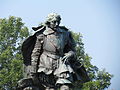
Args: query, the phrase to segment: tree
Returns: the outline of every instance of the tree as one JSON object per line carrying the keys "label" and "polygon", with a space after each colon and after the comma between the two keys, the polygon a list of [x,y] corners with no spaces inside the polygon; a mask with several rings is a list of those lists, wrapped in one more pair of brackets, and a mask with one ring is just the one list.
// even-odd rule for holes
{"label": "tree", "polygon": [[24,23],[22,23],[22,19],[17,17],[11,16],[8,19],[4,18],[5,19],[0,19],[0,90],[4,90],[5,89],[9,90],[13,90],[15,87],[18,80],[23,77],[22,74],[22,57],[20,48],[21,44],[20,46],[21,41],[29,35],[27,27],[24,26]]}
{"label": "tree", "polygon": [[84,45],[82,41],[82,35],[79,33],[73,33],[72,31],[72,34],[75,40],[77,45],[76,47],[78,60],[83,64],[87,71],[90,78],[90,81],[83,84],[80,84],[78,81],[76,86],[80,89],[77,90],[80,90],[81,87],[81,90],[105,90],[103,89],[108,88],[111,83],[110,82],[111,78],[114,76],[109,73],[104,70],[106,69],[101,70],[96,66],[95,66],[91,64],[91,59],[92,59],[86,52],[85,54]]}

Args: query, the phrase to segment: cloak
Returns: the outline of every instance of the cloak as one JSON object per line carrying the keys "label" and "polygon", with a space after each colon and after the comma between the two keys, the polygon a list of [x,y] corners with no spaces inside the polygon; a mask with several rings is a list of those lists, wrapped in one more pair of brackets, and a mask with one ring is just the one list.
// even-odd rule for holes
{"label": "cloak", "polygon": [[[37,31],[34,35],[30,36],[23,42],[22,47],[22,53],[24,61],[25,68],[28,69],[26,68],[30,66],[31,66],[31,55],[35,45],[37,37],[36,36],[37,33],[42,34],[43,34],[43,33],[45,29],[45,27],[43,28],[42,26],[42,29],[37,30]],[[74,61],[76,62],[70,62],[71,66],[75,72],[73,79],[74,77],[74,81],[80,80],[81,79],[82,82],[85,82],[90,81],[90,80],[84,66],[80,64],[82,63],[78,62]],[[61,26],[60,28],[61,28],[68,31],[68,29],[64,27]],[[27,70],[28,72],[24,72],[26,73],[28,73],[30,72]],[[82,77],[79,79],[76,77]]]}
{"label": "cloak", "polygon": [[34,34],[35,35],[30,36],[23,42],[21,50],[22,52],[24,63],[26,66],[31,65],[31,55],[35,45],[37,37],[36,36],[37,32],[38,33],[42,34],[45,29],[46,28],[43,28],[41,29]]}

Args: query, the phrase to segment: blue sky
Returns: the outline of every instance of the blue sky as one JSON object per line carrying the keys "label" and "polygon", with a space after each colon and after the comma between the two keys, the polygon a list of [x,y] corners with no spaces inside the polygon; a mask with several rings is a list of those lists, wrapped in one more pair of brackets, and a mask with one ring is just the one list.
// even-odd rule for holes
{"label": "blue sky", "polygon": [[92,63],[101,69],[105,68],[108,72],[114,75],[114,76],[111,82],[112,83],[109,89],[119,90],[120,89],[120,85],[118,84],[120,80],[120,64],[119,66],[120,60],[119,62],[120,56],[120,41],[119,37],[120,31],[120,0],[58,0],[9,0],[0,0],[0,18],[7,18],[11,16],[21,17],[26,26],[31,30],[32,25],[33,26],[37,26],[40,22],[44,22],[45,19],[47,15],[48,14],[52,12],[56,12],[61,15],[62,19],[61,25],[65,25],[66,26],[75,32],[79,32],[82,33],[85,46],[85,50],[92,58]]}

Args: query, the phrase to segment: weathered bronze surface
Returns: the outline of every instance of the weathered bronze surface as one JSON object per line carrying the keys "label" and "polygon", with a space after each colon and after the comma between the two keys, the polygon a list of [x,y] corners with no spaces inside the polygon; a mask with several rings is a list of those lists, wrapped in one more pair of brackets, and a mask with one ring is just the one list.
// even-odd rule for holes
{"label": "weathered bronze surface", "polygon": [[[78,62],[77,63],[76,57],[75,42],[72,36],[70,31],[65,27],[63,26],[59,26],[61,19],[60,15],[59,15],[55,13],[50,13],[47,17],[45,22],[41,24],[41,25],[37,27],[33,27],[33,30],[37,31],[34,35],[27,38],[23,43],[22,48],[22,52],[24,59],[24,66],[25,78],[24,78],[18,82],[18,86],[17,90],[55,90],[58,88],[61,90],[70,90],[70,86],[71,87],[73,82],[77,80],[82,80],[82,77],[80,72],[79,71],[80,69],[76,66]],[[85,75],[87,75],[86,72]],[[85,82],[84,79],[83,82]],[[83,69],[84,71],[84,66]]]}

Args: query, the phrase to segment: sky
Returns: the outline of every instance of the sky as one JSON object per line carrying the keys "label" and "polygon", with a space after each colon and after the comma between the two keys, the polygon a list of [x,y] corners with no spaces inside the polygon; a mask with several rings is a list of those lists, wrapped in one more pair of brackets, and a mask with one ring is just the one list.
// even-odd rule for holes
{"label": "sky", "polygon": [[114,75],[114,76],[111,81],[111,85],[108,90],[120,90],[120,84],[119,86],[120,76],[120,64],[119,66],[120,60],[119,62],[120,56],[120,41],[119,37],[120,31],[120,0],[58,0],[9,0],[0,0],[0,18],[7,18],[11,16],[21,17],[26,26],[31,30],[31,27],[36,26],[40,23],[45,21],[47,15],[52,12],[55,12],[61,15],[62,19],[61,25],[64,25],[69,28],[74,32],[80,32],[83,36],[83,41],[85,45],[85,50],[92,58],[91,62],[92,64],[97,66],[101,70],[105,68],[107,72]]}

